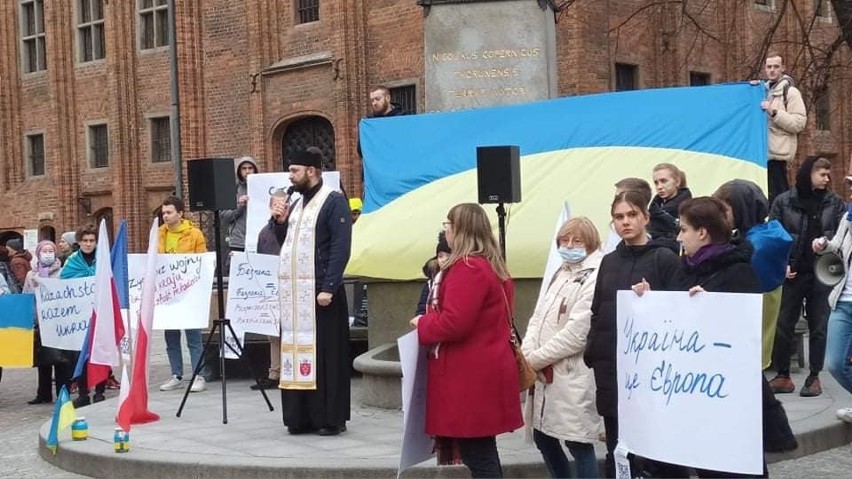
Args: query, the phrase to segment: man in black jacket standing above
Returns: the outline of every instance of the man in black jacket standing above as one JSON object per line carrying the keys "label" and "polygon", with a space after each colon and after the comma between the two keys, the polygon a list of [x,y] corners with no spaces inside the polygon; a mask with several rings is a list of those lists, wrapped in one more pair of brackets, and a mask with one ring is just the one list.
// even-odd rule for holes
{"label": "man in black jacket standing above", "polygon": [[790,377],[790,362],[794,346],[794,331],[801,314],[803,299],[806,303],[806,316],[809,332],[809,358],[810,374],[800,392],[801,396],[808,397],[819,396],[822,391],[818,375],[823,368],[826,344],[826,330],[829,313],[828,296],[831,289],[816,280],[814,272],[815,256],[810,246],[812,241],[816,238],[833,236],[846,209],[843,200],[829,188],[831,163],[825,158],[807,157],[797,173],[795,187],[779,195],[771,205],[770,219],[778,219],[794,240],[787,268],[787,278],[784,282],[780,309],[772,357],[772,363],[778,374],[769,382],[773,393],[792,393],[796,388]]}

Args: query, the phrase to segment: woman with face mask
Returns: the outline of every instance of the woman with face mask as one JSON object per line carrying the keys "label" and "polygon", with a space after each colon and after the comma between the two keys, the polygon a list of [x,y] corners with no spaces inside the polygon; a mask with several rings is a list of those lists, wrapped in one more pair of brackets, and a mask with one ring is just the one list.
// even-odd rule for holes
{"label": "woman with face mask", "polygon": [[[27,403],[31,405],[53,402],[51,387],[52,377],[55,369],[55,384],[57,397],[63,385],[69,386],[73,370],[72,358],[65,351],[47,347],[41,345],[38,323],[36,320],[35,325],[35,361],[38,371],[38,385],[36,398]],[[26,274],[23,289],[23,293],[35,293],[38,286],[38,278],[58,278],[60,273],[61,265],[57,255],[57,247],[53,242],[45,240],[38,243],[36,247],[36,266]]]}
{"label": "woman with face mask", "polygon": [[[598,476],[594,443],[598,441],[601,420],[595,409],[595,385],[591,370],[584,364],[583,359],[591,315],[591,307],[598,270],[603,254],[600,250],[601,240],[594,225],[588,218],[578,217],[569,220],[559,230],[556,241],[563,264],[552,278],[545,278],[549,285],[544,296],[530,319],[522,345],[523,351],[530,364],[539,374],[535,386],[525,404],[525,424],[532,429],[533,439],[552,477],[557,478],[574,477],[593,478]],[[575,462],[576,473],[572,476],[562,442],[566,445]]]}

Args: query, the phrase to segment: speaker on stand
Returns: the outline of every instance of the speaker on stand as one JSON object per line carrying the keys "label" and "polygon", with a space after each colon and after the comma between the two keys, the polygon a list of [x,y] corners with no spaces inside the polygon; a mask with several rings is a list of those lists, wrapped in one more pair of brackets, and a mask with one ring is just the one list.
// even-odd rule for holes
{"label": "speaker on stand", "polygon": [[499,238],[501,253],[504,259],[506,258],[506,229],[505,220],[506,214],[504,203],[521,203],[520,159],[519,146],[512,145],[510,146],[483,146],[477,147],[477,171],[479,204],[498,204],[496,211],[498,215]]}
{"label": "speaker on stand", "polygon": [[[231,348],[238,356],[242,355],[243,347],[231,325],[230,320],[225,318],[223,274],[223,250],[221,242],[221,231],[220,210],[236,209],[236,172],[233,158],[202,158],[187,161],[190,211],[214,211],[214,230],[215,238],[218,317],[214,322],[204,346],[202,357],[196,365],[176,415],[180,417],[190,392],[191,387],[204,365],[208,350],[218,330],[219,365],[222,383],[222,396],[223,424],[227,424],[227,404],[225,358],[225,347]],[[236,344],[238,351],[226,342],[225,333],[226,327]],[[274,409],[264,389],[260,388],[261,393],[270,411]],[[252,370],[251,374],[260,387],[259,379]],[[249,360],[249,368],[251,372],[251,364]]]}

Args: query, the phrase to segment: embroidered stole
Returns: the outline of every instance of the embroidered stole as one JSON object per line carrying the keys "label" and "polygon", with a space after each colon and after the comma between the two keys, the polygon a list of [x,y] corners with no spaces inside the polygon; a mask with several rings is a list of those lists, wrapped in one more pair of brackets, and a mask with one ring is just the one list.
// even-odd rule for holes
{"label": "embroidered stole", "polygon": [[302,199],[295,203],[289,216],[287,235],[280,253],[279,278],[281,341],[281,364],[279,388],[293,390],[316,390],[316,286],[315,255],[316,225],[320,210],[333,190],[324,184],[311,200],[305,205]]}

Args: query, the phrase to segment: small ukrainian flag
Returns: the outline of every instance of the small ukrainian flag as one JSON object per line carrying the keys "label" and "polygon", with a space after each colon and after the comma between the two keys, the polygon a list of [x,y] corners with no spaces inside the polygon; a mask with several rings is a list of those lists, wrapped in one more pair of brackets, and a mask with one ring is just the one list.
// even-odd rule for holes
{"label": "small ukrainian flag", "polygon": [[59,432],[67,428],[73,423],[76,418],[76,412],[67,389],[63,386],[58,396],[55,404],[49,431],[46,441],[46,445],[55,455],[57,450],[59,441],[58,436]]}

